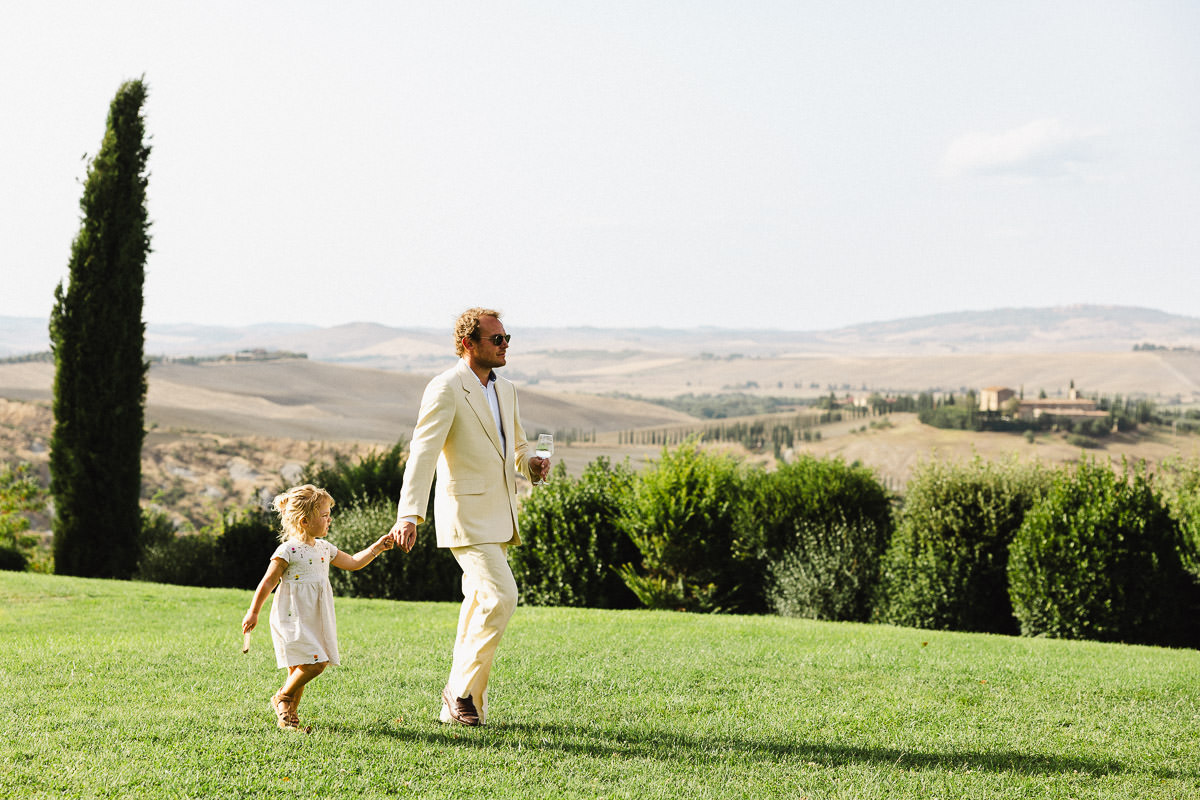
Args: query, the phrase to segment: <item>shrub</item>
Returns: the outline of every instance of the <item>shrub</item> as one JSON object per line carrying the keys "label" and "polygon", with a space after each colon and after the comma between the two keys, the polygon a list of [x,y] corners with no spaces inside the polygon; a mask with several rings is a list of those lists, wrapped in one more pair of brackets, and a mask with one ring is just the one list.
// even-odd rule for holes
{"label": "shrub", "polygon": [[615,569],[637,558],[639,551],[618,523],[621,509],[633,486],[634,474],[627,464],[613,466],[603,457],[589,464],[577,481],[568,477],[562,463],[556,465],[553,478],[526,498],[521,506],[521,546],[509,550],[510,562],[521,589],[521,601],[534,605],[551,605],[602,608],[629,608],[637,606],[638,600]]}
{"label": "shrub", "polygon": [[[461,571],[451,553],[437,547],[432,513],[418,528],[417,542],[408,554],[396,548],[380,555],[373,563],[356,572],[335,568],[330,569],[330,579],[336,594],[343,596],[366,597],[396,600],[461,601]],[[352,555],[367,547],[392,528],[396,519],[396,507],[392,500],[378,500],[373,502],[358,501],[341,510],[335,505],[335,516],[329,539],[331,543]]]}
{"label": "shrub", "polygon": [[[174,537],[170,540],[149,546],[142,553],[133,576],[135,580],[191,586],[206,587],[221,586],[220,579],[217,537],[209,531]],[[267,566],[265,560],[260,566],[260,578]]]}
{"label": "shrub", "polygon": [[26,571],[28,564],[28,559],[22,551],[12,546],[0,546],[0,571]]}
{"label": "shrub", "polygon": [[749,504],[749,512],[756,523],[754,544],[764,561],[780,560],[796,546],[798,525],[809,524],[824,527],[845,523],[854,526],[865,521],[884,531],[890,531],[892,511],[890,494],[870,470],[859,465],[848,465],[839,458],[819,459],[810,455],[805,455],[771,472],[756,471],[746,476],[746,500]]}
{"label": "shrub", "polygon": [[1076,433],[1068,433],[1065,438],[1067,443],[1073,446],[1083,449],[1097,449],[1103,446],[1101,443],[1095,439],[1087,435],[1083,435]]}
{"label": "shrub", "polygon": [[866,621],[870,615],[872,596],[875,590],[880,556],[887,541],[887,531],[867,518],[855,524],[840,522],[829,524],[801,521],[797,523],[794,548],[768,569],[770,603],[775,612],[779,615],[838,621]]}
{"label": "shrub", "polygon": [[226,516],[223,528],[216,542],[220,575],[218,585],[232,588],[255,589],[262,578],[268,566],[269,559],[279,543],[279,516],[273,512],[257,507],[250,507]]}
{"label": "shrub", "polygon": [[333,465],[322,465],[312,461],[305,467],[302,482],[311,483],[328,491],[337,504],[348,507],[357,499],[369,502],[384,500],[397,501],[401,491],[405,466],[404,451],[405,443],[401,439],[386,452],[372,451],[354,462],[342,454],[336,455]]}
{"label": "shrub", "polygon": [[960,405],[944,404],[932,409],[920,411],[918,417],[920,422],[934,427],[946,429],[979,430],[981,423],[977,410],[967,405]]}
{"label": "shrub", "polygon": [[640,570],[630,562],[618,568],[623,580],[646,607],[699,611],[742,610],[758,587],[747,586],[755,576],[752,542],[748,541],[744,483],[739,465],[730,457],[704,452],[693,438],[672,451],[664,449],[660,459],[636,478],[630,501],[623,510],[619,522],[641,554]]}
{"label": "shrub", "polygon": [[30,464],[23,463],[13,467],[0,464],[0,570],[23,571],[29,566],[29,553],[37,541],[26,533],[31,525],[24,512],[40,511],[45,507],[46,492],[41,486]]}
{"label": "shrub", "polygon": [[143,510],[141,540],[145,544],[134,575],[136,580],[194,586],[253,589],[257,586],[268,566],[271,555],[278,544],[278,519],[273,513],[251,507],[229,515],[223,520],[220,531],[206,530],[195,534],[177,535],[168,516],[160,511]]}
{"label": "shrub", "polygon": [[809,540],[818,530],[822,536],[838,529],[867,536],[864,541],[856,542],[853,549],[866,560],[863,565],[875,568],[890,536],[892,511],[890,494],[870,470],[858,465],[848,465],[838,458],[820,459],[806,455],[771,472],[754,471],[747,474],[745,496],[752,524],[749,535],[755,568],[759,576],[753,583],[755,592],[747,610],[766,611],[774,606],[774,600],[768,598],[772,577],[783,562],[813,547],[816,554],[822,551],[821,539]]}
{"label": "shrub", "polygon": [[139,545],[139,552],[143,552],[150,547],[167,543],[174,539],[176,535],[176,528],[169,515],[160,509],[152,507],[141,509],[141,525],[138,539]]}
{"label": "shrub", "polygon": [[1200,460],[1193,459],[1188,461],[1174,461],[1163,465],[1167,486],[1164,496],[1169,510],[1180,529],[1181,537],[1180,545],[1181,557],[1185,567],[1195,578],[1200,579]]}
{"label": "shrub", "polygon": [[884,622],[926,628],[1016,634],[1017,627],[1008,593],[1008,548],[1027,512],[1047,486],[1049,476],[1042,468],[987,462],[977,458],[965,465],[931,462],[921,465],[909,481],[897,527],[886,555],[880,587],[879,617]]}
{"label": "shrub", "polygon": [[1164,644],[1178,642],[1183,634],[1182,620],[1193,589],[1179,559],[1179,530],[1144,471],[1126,469],[1124,475],[1116,475],[1111,467],[1086,461],[1057,475],[1047,494],[1030,509],[1012,544],[1009,563],[1010,595],[1022,634]]}

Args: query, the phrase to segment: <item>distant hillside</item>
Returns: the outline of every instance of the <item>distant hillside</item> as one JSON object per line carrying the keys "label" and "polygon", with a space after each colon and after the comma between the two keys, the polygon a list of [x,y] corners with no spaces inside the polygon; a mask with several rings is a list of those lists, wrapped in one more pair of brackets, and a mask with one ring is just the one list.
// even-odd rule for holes
{"label": "distant hillside", "polygon": [[[925,356],[956,353],[1072,353],[1128,352],[1137,344],[1200,348],[1200,319],[1135,307],[1082,305],[1053,308],[1020,308],[957,312],[868,323],[825,331],[744,330],[703,327],[692,329],[514,328],[514,354],[569,352],[583,359],[623,353],[765,357],[790,356]],[[445,330],[396,328],[373,323],[356,323],[325,328],[305,325],[265,323],[246,327],[226,327],[191,324],[148,324],[146,354],[170,356],[207,356],[258,348],[304,352],[312,359],[388,369],[429,373],[453,359],[451,335]],[[46,319],[0,317],[0,358],[49,349]]]}
{"label": "distant hillside", "polygon": [[[296,359],[264,362],[190,364],[168,363],[154,365],[150,371],[146,415],[148,424],[165,429],[195,430],[228,435],[253,435],[304,440],[338,440],[388,443],[411,433],[427,377]],[[653,404],[623,399],[542,392],[523,387],[520,397],[522,421],[532,430],[589,433],[677,423],[690,419],[687,415]],[[0,399],[46,404],[51,396],[54,368],[50,363],[0,364]]]}
{"label": "distant hillside", "polygon": [[[659,397],[737,392],[793,397],[852,392],[911,393],[928,390],[961,392],[996,385],[1052,394],[1065,391],[1072,380],[1085,393],[1138,395],[1187,404],[1200,402],[1200,319],[1129,307],[1076,306],[1060,308],[960,312],[871,323],[822,332],[739,330],[706,327],[691,329],[522,328],[509,323],[513,337],[506,377],[543,393]],[[452,336],[444,330],[394,328],[369,322],[329,327],[266,324],[237,328],[180,324],[148,326],[146,353],[174,358],[213,356],[258,348],[306,354],[309,361],[410,374],[417,384],[454,361]],[[45,324],[37,320],[0,318],[0,356],[46,349]],[[1146,343],[1162,349],[1134,351]]]}
{"label": "distant hillside", "polygon": [[1200,318],[1186,317],[1137,307],[1080,305],[1045,309],[1016,308],[950,313],[865,324],[830,332],[827,337],[850,348],[859,343],[871,348],[892,346],[900,353],[920,354],[931,349],[947,352],[1087,352],[1130,351],[1134,345],[1150,343],[1166,347],[1191,347],[1200,349]]}

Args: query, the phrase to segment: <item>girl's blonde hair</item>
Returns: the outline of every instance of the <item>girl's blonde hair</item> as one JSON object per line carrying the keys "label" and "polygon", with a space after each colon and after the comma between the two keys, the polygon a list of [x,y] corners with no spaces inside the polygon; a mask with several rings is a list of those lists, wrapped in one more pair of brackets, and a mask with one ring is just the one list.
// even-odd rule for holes
{"label": "girl's blonde hair", "polygon": [[290,489],[274,498],[273,507],[280,514],[282,530],[279,537],[281,542],[294,538],[304,538],[305,534],[301,521],[316,519],[322,505],[327,502],[331,508],[335,504],[332,496],[325,490],[310,484],[304,484]]}

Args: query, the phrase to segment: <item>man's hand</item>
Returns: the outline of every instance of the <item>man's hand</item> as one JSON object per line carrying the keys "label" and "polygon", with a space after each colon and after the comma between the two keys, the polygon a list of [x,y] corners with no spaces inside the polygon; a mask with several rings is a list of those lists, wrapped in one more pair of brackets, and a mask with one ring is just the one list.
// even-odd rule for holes
{"label": "man's hand", "polygon": [[535,480],[539,479],[544,480],[549,477],[551,462],[549,458],[533,457],[529,459],[530,470]]}
{"label": "man's hand", "polygon": [[391,530],[390,534],[395,542],[405,553],[409,552],[415,543],[416,539],[416,524],[410,521],[402,521],[396,523]]}

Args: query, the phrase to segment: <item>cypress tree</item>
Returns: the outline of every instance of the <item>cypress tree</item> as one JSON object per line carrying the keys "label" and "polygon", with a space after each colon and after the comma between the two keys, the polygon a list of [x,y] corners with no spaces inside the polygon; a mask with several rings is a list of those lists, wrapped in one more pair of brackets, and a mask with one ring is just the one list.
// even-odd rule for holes
{"label": "cypress tree", "polygon": [[50,320],[50,338],[56,366],[53,403],[55,422],[50,451],[51,493],[54,499],[54,551],[56,572],[69,575],[128,578],[136,566],[140,533],[141,450],[143,441],[147,366],[144,356],[143,289],[146,259],[151,247],[146,203],[148,146],[144,141],[142,107],[148,92],[141,79],[123,83],[110,105],[105,134],[98,153],[89,164],[81,202],[82,222],[71,248],[68,288],[59,283]]}

